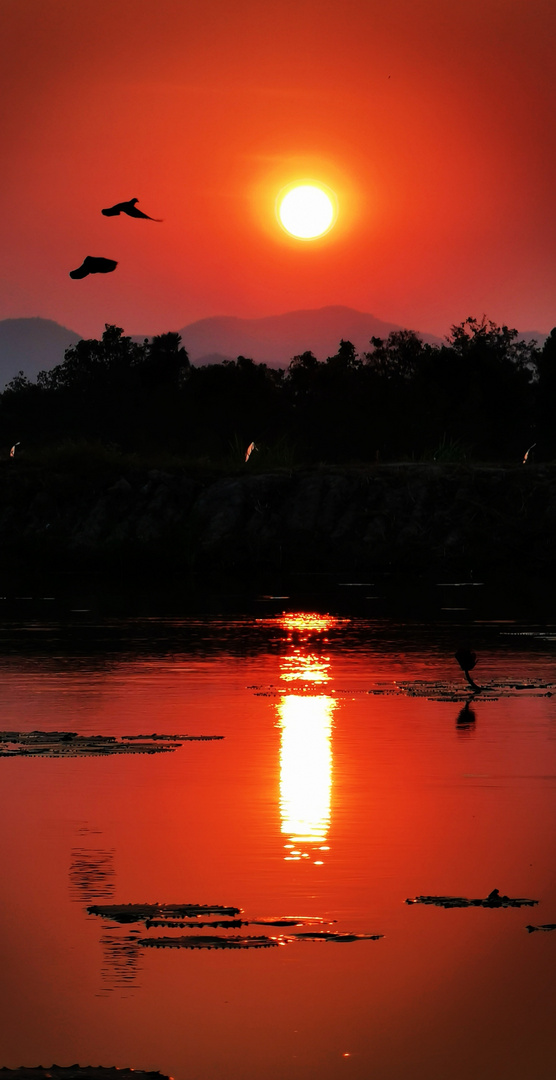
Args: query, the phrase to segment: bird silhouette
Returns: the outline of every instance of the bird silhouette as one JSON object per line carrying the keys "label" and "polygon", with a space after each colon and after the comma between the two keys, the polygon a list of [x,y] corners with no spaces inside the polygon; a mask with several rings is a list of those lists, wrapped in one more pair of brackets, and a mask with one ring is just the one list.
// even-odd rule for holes
{"label": "bird silhouette", "polygon": [[472,727],[476,720],[476,714],[470,707],[470,699],[468,699],[463,707],[458,714],[456,721],[456,726],[460,729]]}
{"label": "bird silhouette", "polygon": [[106,216],[116,216],[123,212],[131,217],[147,219],[153,221],[160,222],[164,219],[155,219],[144,213],[134,205],[138,202],[138,198],[133,198],[128,201],[120,202],[109,208],[102,209],[102,214]]}
{"label": "bird silhouette", "polygon": [[108,273],[114,271],[117,265],[117,261],[101,257],[86,256],[81,266],[76,269],[69,272],[69,276],[74,279],[82,279],[90,274],[101,273]]}
{"label": "bird silhouette", "polygon": [[479,691],[482,689],[473,680],[469,674],[469,671],[473,669],[477,661],[476,653],[471,649],[464,647],[457,649],[455,654],[455,658],[459,664],[463,671],[466,679],[474,691]]}

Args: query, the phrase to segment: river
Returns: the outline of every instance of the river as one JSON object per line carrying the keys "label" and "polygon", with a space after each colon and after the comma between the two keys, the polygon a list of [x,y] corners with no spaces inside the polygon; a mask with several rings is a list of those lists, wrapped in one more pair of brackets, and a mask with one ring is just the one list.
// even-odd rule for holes
{"label": "river", "polygon": [[[549,1080],[556,1068],[554,1029],[556,933],[525,928],[556,923],[556,625],[484,610],[478,583],[446,582],[436,594],[436,617],[373,615],[373,583],[338,581],[347,599],[301,605],[295,596],[260,595],[234,611],[100,616],[87,607],[61,610],[57,600],[13,598],[2,628],[0,699],[3,731],[18,733],[2,744],[0,803],[1,920],[0,1065],[113,1065],[160,1071],[179,1080],[344,1080],[470,1080]],[[38,753],[19,736],[34,731],[113,737],[123,752],[91,751],[69,737]],[[443,907],[405,901],[428,895],[483,899],[495,889],[506,897],[538,900],[538,906]],[[87,909],[108,904],[159,905],[158,919],[120,922]],[[239,908],[236,918],[215,914],[168,919],[164,904]],[[453,656],[463,642],[479,654],[473,674],[482,691],[473,695]],[[153,938],[182,938],[212,936],[216,947],[151,947]],[[161,752],[139,753],[130,735],[194,736],[153,744]],[[242,923],[198,928],[198,922]]]}

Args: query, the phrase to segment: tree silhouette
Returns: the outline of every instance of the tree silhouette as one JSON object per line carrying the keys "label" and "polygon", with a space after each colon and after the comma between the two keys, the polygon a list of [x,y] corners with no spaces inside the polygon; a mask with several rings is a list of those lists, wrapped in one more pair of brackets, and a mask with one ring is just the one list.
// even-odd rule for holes
{"label": "tree silhouette", "polygon": [[536,441],[538,459],[556,454],[556,436],[552,435],[556,393],[556,329],[540,351],[533,342],[520,341],[516,330],[472,317],[453,327],[442,346],[427,345],[413,330],[393,331],[386,340],[372,337],[369,350],[359,356],[352,342],[342,339],[336,352],[321,363],[310,350],[293,357],[286,368],[272,369],[247,357],[200,367],[191,365],[178,333],[170,332],[137,343],[117,326],[107,324],[101,339],[82,340],[65,351],[64,361],[32,383],[20,372],[0,396],[0,423],[9,444],[23,439],[26,445],[54,443],[75,438],[94,440],[132,450],[164,450],[217,460],[228,455],[232,444],[244,450],[252,440],[262,449],[279,443],[296,446],[301,461],[333,462],[432,458],[440,447],[460,446],[474,459],[521,462],[525,448]]}

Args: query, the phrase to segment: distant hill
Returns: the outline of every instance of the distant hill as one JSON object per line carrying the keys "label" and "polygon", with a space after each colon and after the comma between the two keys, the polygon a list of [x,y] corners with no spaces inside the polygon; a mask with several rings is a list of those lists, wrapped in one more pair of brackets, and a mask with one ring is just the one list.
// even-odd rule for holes
{"label": "distant hill", "polygon": [[[329,306],[317,309],[300,310],[263,318],[245,319],[228,316],[210,317],[184,326],[178,332],[193,364],[213,363],[243,355],[272,366],[286,367],[293,356],[311,350],[320,361],[335,354],[341,339],[352,341],[358,352],[368,350],[371,336],[386,338],[391,332],[403,329],[399,325],[383,321],[371,314],[343,306]],[[424,332],[422,339],[439,345],[440,339]]]}
{"label": "distant hill", "polygon": [[63,361],[65,349],[74,344],[81,339],[81,335],[51,320],[38,317],[0,320],[0,390],[22,370],[29,379],[35,380],[39,371],[49,369]]}
{"label": "distant hill", "polygon": [[[178,331],[192,363],[196,365],[217,363],[243,355],[272,366],[286,367],[293,356],[310,349],[321,362],[336,352],[341,339],[352,341],[358,352],[367,351],[372,336],[386,338],[392,332],[403,328],[399,325],[383,321],[373,315],[343,306],[329,306],[317,309],[300,310],[263,318],[245,319],[229,316],[214,316],[185,325]],[[0,320],[0,391],[21,370],[33,381],[41,370],[48,370],[63,362],[65,350],[83,336],[49,319],[32,317]],[[541,347],[547,335],[536,331],[529,331],[519,335],[526,340],[535,339]],[[412,326],[427,343],[441,344],[441,339]],[[148,335],[130,335],[141,344]]]}
{"label": "distant hill", "polygon": [[532,340],[536,341],[538,347],[542,347],[545,341],[549,335],[547,333],[539,331],[525,331],[519,333],[519,338],[528,342]]}

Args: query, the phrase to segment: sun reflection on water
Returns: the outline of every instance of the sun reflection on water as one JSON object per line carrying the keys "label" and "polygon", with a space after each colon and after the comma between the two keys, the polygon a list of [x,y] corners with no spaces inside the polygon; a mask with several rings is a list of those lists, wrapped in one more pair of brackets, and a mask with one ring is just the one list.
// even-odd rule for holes
{"label": "sun reflection on water", "polygon": [[289,655],[281,658],[281,680],[288,682],[324,683],[329,681],[330,677],[328,672],[329,658],[312,654],[304,654],[301,649],[296,649]]}
{"label": "sun reflection on water", "polygon": [[314,696],[286,695],[278,703],[281,731],[280,766],[280,789],[281,829],[290,841],[286,846],[288,860],[316,857],[327,839],[330,822],[332,775],[332,752],[331,741],[333,712],[336,706],[335,699],[322,695]]}
{"label": "sun reflection on water", "polygon": [[280,617],[280,625],[288,631],[289,651],[280,658],[281,680],[292,685],[291,690],[280,698],[277,705],[281,735],[280,758],[280,793],[281,831],[287,838],[285,860],[290,861],[310,860],[316,865],[323,865],[323,853],[329,850],[327,842],[331,816],[333,714],[337,704],[333,696],[310,691],[330,681],[330,657],[320,652],[319,644],[327,642],[322,635],[336,624],[334,617],[302,613],[292,613]]}

